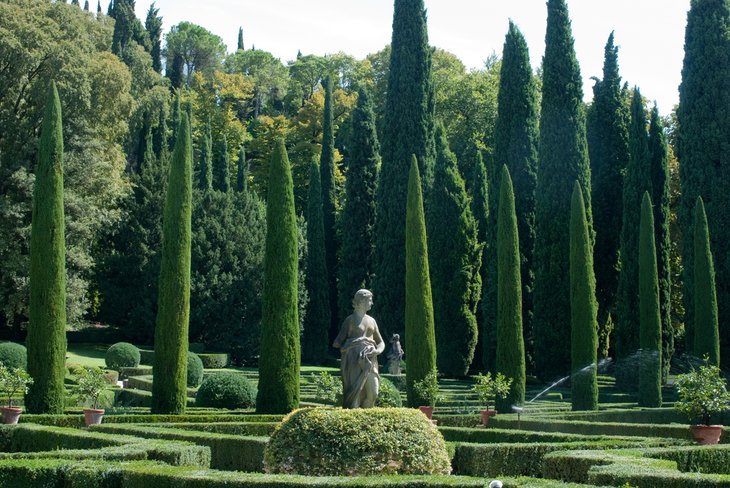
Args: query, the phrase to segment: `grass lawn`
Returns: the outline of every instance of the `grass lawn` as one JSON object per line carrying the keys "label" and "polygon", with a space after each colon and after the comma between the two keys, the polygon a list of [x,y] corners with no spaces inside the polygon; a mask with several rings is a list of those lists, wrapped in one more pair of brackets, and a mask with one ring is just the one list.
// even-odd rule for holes
{"label": "grass lawn", "polygon": [[66,358],[66,364],[78,364],[82,366],[105,368],[105,360],[104,358],[109,345],[99,344],[68,344]]}

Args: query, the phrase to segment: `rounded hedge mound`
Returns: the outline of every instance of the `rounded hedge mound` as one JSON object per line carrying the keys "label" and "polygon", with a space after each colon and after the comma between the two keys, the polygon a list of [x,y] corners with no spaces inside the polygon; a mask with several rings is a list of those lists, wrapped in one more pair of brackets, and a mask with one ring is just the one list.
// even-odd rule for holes
{"label": "rounded hedge mound", "polygon": [[353,409],[314,408],[297,410],[286,416],[272,435],[265,451],[264,466],[267,473],[296,474],[311,476],[398,474],[449,474],[451,470],[450,462],[444,439],[435,426],[417,410],[388,408]]}
{"label": "rounded hedge mound", "polygon": [[394,407],[399,408],[403,406],[399,390],[396,387],[390,380],[380,377],[380,387],[378,397],[376,403],[376,407]]}
{"label": "rounded hedge mound", "polygon": [[121,367],[137,367],[140,363],[140,353],[137,347],[129,343],[124,342],[120,342],[110,346],[105,355],[105,362],[107,367],[118,371]]}
{"label": "rounded hedge mound", "polygon": [[0,343],[0,363],[9,368],[20,368],[26,371],[27,367],[27,352],[26,347],[20,344],[11,342]]}
{"label": "rounded hedge mound", "polygon": [[194,388],[200,386],[203,380],[203,372],[204,368],[203,363],[199,356],[192,352],[188,352],[187,361],[187,386]]}
{"label": "rounded hedge mound", "polygon": [[207,407],[233,409],[250,408],[255,406],[257,391],[250,381],[246,379],[243,375],[232,373],[218,373],[205,377],[196,395],[196,407]]}

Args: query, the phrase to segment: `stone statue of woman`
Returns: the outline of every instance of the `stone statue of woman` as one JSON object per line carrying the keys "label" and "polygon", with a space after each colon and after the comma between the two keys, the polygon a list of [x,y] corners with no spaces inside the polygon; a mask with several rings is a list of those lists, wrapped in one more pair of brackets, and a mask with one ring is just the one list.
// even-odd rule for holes
{"label": "stone statue of woman", "polygon": [[344,320],[340,331],[333,344],[334,348],[339,348],[341,352],[341,373],[343,385],[343,408],[370,408],[374,406],[378,395],[380,378],[378,368],[377,356],[384,351],[385,344],[380,334],[376,321],[366,314],[372,306],[372,292],[363,289],[356,292],[352,302],[354,312]]}

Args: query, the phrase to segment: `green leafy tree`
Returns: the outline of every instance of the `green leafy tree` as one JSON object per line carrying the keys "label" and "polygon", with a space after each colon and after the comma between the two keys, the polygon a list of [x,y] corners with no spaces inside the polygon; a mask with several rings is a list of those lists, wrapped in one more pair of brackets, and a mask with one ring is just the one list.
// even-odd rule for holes
{"label": "green leafy tree", "polygon": [[488,291],[494,289],[488,281],[493,259],[491,259],[495,249],[489,247],[488,241],[490,220],[489,201],[489,189],[487,171],[481,153],[477,151],[471,177],[472,184],[471,195],[471,209],[477,225],[477,241],[482,246],[480,274],[482,282],[482,290],[483,294],[477,306],[476,315],[478,330],[478,342],[475,354],[480,354],[475,358],[478,365],[480,360],[483,369],[494,370],[496,340],[496,327],[490,327],[486,324],[495,324],[494,319],[490,322],[489,318],[496,314],[496,307],[490,309],[485,298]]}
{"label": "green leafy tree", "polygon": [[598,406],[597,364],[597,304],[595,294],[595,279],[594,275],[592,246],[580,184],[576,181],[572,195],[570,227],[570,285],[571,331],[571,362],[572,366],[571,389],[572,410],[596,410]]}
{"label": "green leafy tree", "polygon": [[429,210],[427,216],[432,233],[429,243],[429,263],[431,282],[433,286],[433,305],[436,336],[438,370],[447,376],[460,377],[466,376],[473,358],[477,340],[477,328],[475,308],[481,293],[480,260],[481,247],[477,241],[477,225],[471,211],[463,180],[459,173],[456,158],[449,148],[443,127],[440,123],[436,126],[437,157]]}
{"label": "green leafy tree", "polygon": [[662,362],[661,329],[659,291],[653,210],[649,193],[645,192],[642,201],[641,208],[639,246],[639,304],[641,363],[639,369],[639,405],[645,407],[661,407],[662,402],[661,381]]}
{"label": "green leafy tree", "polygon": [[431,49],[428,43],[426,13],[422,0],[397,0],[394,7],[393,29],[382,142],[382,162],[377,193],[374,290],[377,297],[376,310],[384,335],[401,331],[405,313],[405,292],[402,278],[405,271],[405,223],[407,186],[409,166],[412,156],[416,156],[423,179],[424,188],[429,188],[433,177],[433,104],[431,80]]}
{"label": "green leafy tree", "polygon": [[671,318],[672,312],[672,291],[671,278],[672,274],[671,263],[672,245],[670,231],[671,210],[670,205],[670,183],[671,179],[668,150],[663,124],[655,104],[651,112],[648,144],[650,161],[650,177],[652,185],[652,201],[654,205],[655,238],[656,248],[662,342],[662,381],[665,382],[669,371],[670,364],[675,348],[674,342],[675,334]]}
{"label": "green leafy tree", "polygon": [[522,404],[525,399],[525,387],[526,375],[522,312],[522,293],[518,223],[515,207],[515,198],[508,167],[504,165],[501,171],[500,201],[498,211],[498,229],[497,254],[498,268],[497,277],[498,281],[496,367],[497,371],[512,379],[512,388],[503,400],[497,402],[497,409],[509,412],[512,405]]}
{"label": "green leafy tree", "polygon": [[25,404],[29,413],[63,414],[64,408],[64,387],[66,340],[66,280],[65,261],[63,159],[64,148],[63,143],[61,104],[55,83],[51,82],[48,91],[47,102],[42,126],[33,196],[30,267],[30,308],[28,332],[26,341],[28,356],[28,372],[34,380],[26,395]]}
{"label": "green leafy tree", "polygon": [[302,341],[302,359],[309,364],[320,364],[326,360],[329,341],[328,331],[331,327],[328,274],[326,258],[326,245],[323,218],[323,207],[319,165],[313,160],[310,171],[309,193],[307,215],[307,239],[308,243],[307,282],[307,287],[309,299]]}
{"label": "green leafy tree", "polygon": [[368,92],[362,88],[358,92],[357,108],[352,112],[351,133],[345,187],[345,199],[341,219],[341,231],[342,239],[338,282],[339,318],[343,319],[350,313],[352,297],[358,289],[368,288],[372,285],[373,269],[374,234],[376,203],[376,189],[378,166],[380,162],[379,145],[377,135],[372,101]]}
{"label": "green leafy tree", "polygon": [[198,176],[198,188],[203,191],[211,190],[213,187],[213,171],[214,165],[213,161],[212,138],[210,121],[207,121],[202,137],[202,140],[200,146],[200,162]]}
{"label": "green leafy tree", "polygon": [[162,52],[161,42],[162,34],[162,18],[159,14],[159,8],[155,8],[155,2],[153,2],[149,8],[145,22],[145,29],[150,41],[150,55],[152,59],[152,68],[158,73],[162,72],[161,58]]}
{"label": "green leafy tree", "polygon": [[651,191],[649,168],[648,139],[646,120],[643,101],[639,90],[635,89],[631,104],[631,120],[629,130],[630,159],[626,171],[623,192],[623,212],[620,245],[620,271],[618,289],[617,318],[615,337],[615,350],[619,368],[617,372],[617,381],[625,386],[635,386],[636,376],[631,358],[640,349],[639,318],[636,312],[639,308],[639,231],[641,200],[644,192]]}
{"label": "green leafy tree", "polygon": [[151,409],[153,413],[180,414],[185,413],[187,394],[187,361],[190,306],[191,228],[192,198],[192,150],[190,128],[187,113],[182,113],[177,131],[176,142],[170,166],[163,220],[163,230],[159,284],[157,320],[155,330],[155,352],[153,370],[162,381],[155,381],[153,385]]}
{"label": "green leafy tree", "polygon": [[246,156],[245,148],[242,144],[241,146],[237,163],[237,178],[236,191],[240,193],[248,193],[248,175],[249,171],[248,162]]}
{"label": "green leafy tree", "polygon": [[570,337],[569,235],[571,196],[574,181],[578,181],[583,191],[589,235],[593,236],[590,197],[590,169],[588,159],[581,75],[575,53],[568,12],[565,0],[549,0],[545,55],[543,61],[543,80],[540,131],[539,160],[536,193],[536,235],[534,261],[535,266],[534,317],[535,367],[541,377],[546,379],[564,375],[564,365],[569,364],[569,350],[565,347]]}
{"label": "green leafy tree", "polygon": [[288,73],[286,68],[280,60],[267,51],[253,50],[240,50],[226,57],[224,64],[225,71],[229,73],[241,73],[250,78],[254,83],[253,97],[248,102],[245,109],[244,118],[252,117],[256,119],[261,115],[275,115],[273,108],[280,105],[285,94],[288,81]]}
{"label": "green leafy tree", "polygon": [[133,42],[145,46],[148,41],[142,24],[135,14],[135,0],[116,0],[113,5],[114,11],[114,30],[112,40],[112,53],[116,54],[119,58],[125,60],[127,56],[127,51],[133,48]]}
{"label": "green leafy tree", "polygon": [[187,21],[183,21],[172,27],[166,37],[167,66],[175,67],[175,63],[182,63],[185,77],[184,84],[189,87],[194,73],[198,71],[209,76],[220,66],[226,52],[226,47],[221,38],[202,27]]}
{"label": "green leafy tree", "polygon": [[426,380],[429,375],[436,376],[436,348],[433,303],[430,280],[426,231],[421,182],[416,157],[413,155],[408,184],[408,200],[406,220],[406,257],[405,290],[406,294],[405,307],[406,350],[410,351],[406,373],[408,403],[412,406],[428,405],[428,399],[419,394],[419,389],[414,388],[415,384]]}
{"label": "green leafy tree", "polygon": [[694,352],[697,357],[703,357],[707,355],[710,363],[716,366],[720,366],[720,350],[718,316],[718,305],[716,289],[716,277],[709,235],[708,222],[702,198],[698,196],[695,210],[693,244],[694,254],[694,272],[693,281],[695,288],[694,295]]}
{"label": "green leafy tree", "polygon": [[263,306],[259,368],[259,383],[256,407],[258,413],[286,413],[299,407],[299,385],[300,351],[297,294],[298,264],[297,231],[292,181],[288,158],[283,139],[278,139],[272,156],[267,198],[267,230],[265,260]]}
{"label": "green leafy tree", "polygon": [[[729,77],[730,67],[730,2],[726,0],[694,1],[690,2],[685,35],[684,58],[677,116],[677,153],[679,161],[681,188],[678,213],[679,226],[688,237],[691,232],[695,206],[698,195],[702,197],[705,204],[710,232],[711,247],[716,258],[717,272],[718,319],[721,326],[721,355],[727,361],[730,356],[730,228],[727,224],[730,220],[730,156],[727,150],[727,142],[730,138],[730,122],[725,109],[730,103]],[[687,351],[697,350],[693,343],[697,335],[694,329],[696,295],[693,238],[684,238],[682,242],[682,254],[685,315],[685,334]]]}
{"label": "green leafy tree", "polygon": [[[539,133],[538,124],[539,120],[538,91],[532,71],[527,44],[520,30],[511,21],[504,45],[500,79],[497,116],[494,141],[494,163],[492,188],[499,188],[501,184],[499,180],[502,165],[506,165],[513,181],[519,240],[522,293],[522,314],[523,326],[528,338],[532,336],[532,293],[534,276],[533,257],[535,238],[535,190],[537,179],[537,166]],[[495,250],[498,238],[496,233],[497,197],[496,193],[492,197],[492,212],[493,218],[490,247]],[[485,278],[485,287],[491,287],[496,290],[496,259],[484,264],[491,270]],[[484,310],[496,309],[496,302],[482,306]],[[496,291],[489,291],[484,295],[496,300]]]}
{"label": "green leafy tree", "polygon": [[619,272],[619,249],[621,229],[623,172],[629,161],[627,115],[622,92],[618,61],[618,48],[614,43],[613,31],[607,41],[604,52],[603,78],[596,81],[593,88],[594,98],[588,114],[587,128],[592,180],[592,205],[595,233],[595,255],[597,296],[599,308],[598,316],[599,332],[599,352],[604,358],[608,353],[612,325],[614,321]]}
{"label": "green leafy tree", "polygon": [[216,149],[213,155],[213,189],[223,192],[228,192],[230,189],[230,178],[229,174],[230,164],[228,149],[227,139],[224,133],[221,138],[217,141]]}
{"label": "green leafy tree", "polygon": [[239,27],[237,42],[237,50],[244,50],[243,31],[242,27]]}

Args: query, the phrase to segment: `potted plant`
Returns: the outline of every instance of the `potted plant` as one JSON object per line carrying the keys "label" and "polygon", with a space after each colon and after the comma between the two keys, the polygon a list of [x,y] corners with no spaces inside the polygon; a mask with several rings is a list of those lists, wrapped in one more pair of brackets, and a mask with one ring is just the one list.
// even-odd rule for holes
{"label": "potted plant", "polygon": [[498,373],[493,377],[490,371],[486,375],[478,374],[476,377],[476,382],[473,386],[472,389],[477,395],[481,404],[485,404],[487,408],[481,411],[481,418],[483,426],[487,426],[489,418],[496,415],[498,413],[496,409],[490,409],[490,400],[494,399],[495,403],[497,398],[504,399],[509,393],[513,379],[505,377],[503,373]]}
{"label": "potted plant", "polygon": [[99,398],[102,392],[108,388],[108,384],[104,373],[101,369],[84,367],[77,370],[78,379],[75,391],[81,401],[85,404],[90,404],[91,408],[84,408],[85,425],[87,426],[101,423],[105,410],[98,408]]}
{"label": "potted plant", "polygon": [[689,417],[690,421],[700,420],[701,424],[690,425],[690,430],[699,445],[718,444],[722,431],[722,425],[710,425],[710,418],[713,413],[720,413],[730,409],[730,395],[726,388],[726,382],[719,367],[710,363],[706,356],[704,364],[688,373],[676,376],[675,385],[680,400],[675,404],[675,408]]}
{"label": "potted plant", "polygon": [[22,411],[20,407],[12,406],[13,396],[22,391],[25,394],[28,390],[28,385],[32,384],[33,380],[27,372],[21,368],[7,368],[4,364],[0,364],[0,388],[4,393],[7,399],[7,405],[0,407],[1,417],[3,424],[17,424]]}
{"label": "potted plant", "polygon": [[422,379],[413,383],[413,392],[417,398],[422,399],[427,405],[417,407],[430,419],[432,419],[433,410],[437,403],[441,400],[436,371],[432,371]]}

